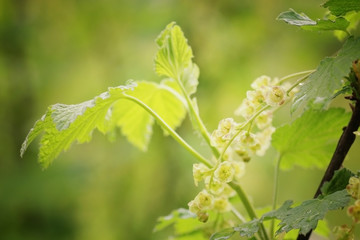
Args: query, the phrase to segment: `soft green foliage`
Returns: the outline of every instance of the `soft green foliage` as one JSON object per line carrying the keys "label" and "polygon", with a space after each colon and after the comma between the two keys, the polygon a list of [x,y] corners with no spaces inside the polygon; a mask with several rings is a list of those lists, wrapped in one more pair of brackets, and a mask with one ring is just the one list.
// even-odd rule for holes
{"label": "soft green foliage", "polygon": [[159,116],[172,128],[178,127],[184,118],[186,113],[183,101],[178,92],[169,86],[165,80],[160,84],[142,81],[144,82],[130,83],[129,85],[112,88],[89,101],[75,105],[56,104],[50,107],[41,120],[37,121],[35,125],[28,135],[21,149],[21,154],[23,154],[28,146],[36,136],[42,132],[46,132],[41,139],[41,145],[39,153],[39,161],[45,169],[63,150],[68,150],[72,143],[76,141],[80,143],[90,141],[93,130],[96,129],[105,134],[114,131],[115,127],[121,127],[123,133],[128,139],[132,143],[141,149],[145,150],[150,138],[154,121],[153,117],[147,112],[128,99],[127,96],[135,97],[156,111]]}
{"label": "soft green foliage", "polygon": [[306,168],[316,167],[323,168],[327,165],[335,148],[336,143],[340,136],[342,131],[342,127],[346,125],[350,115],[349,113],[345,113],[345,109],[333,108],[325,111],[315,110],[309,110],[290,124],[279,127],[273,135],[272,145],[277,149],[281,156],[281,168],[286,169],[291,168],[296,165]]}
{"label": "soft green foliage", "polygon": [[327,182],[323,185],[321,189],[322,195],[328,195],[341,190],[345,189],[349,182],[350,177],[354,175],[351,171],[345,168],[342,169],[337,171],[336,171],[334,175],[331,180],[332,181]]}
{"label": "soft green foliage", "polygon": [[223,229],[223,230],[214,234],[210,237],[210,240],[224,240],[229,239],[233,236],[235,232],[233,228],[226,228],[228,229]]}
{"label": "soft green foliage", "polygon": [[349,22],[344,18],[337,18],[333,21],[328,19],[320,20],[315,21],[309,18],[306,14],[302,13],[300,14],[296,12],[292,9],[289,9],[291,10],[281,13],[277,18],[277,20],[282,20],[286,22],[291,25],[301,26],[300,27],[305,30],[318,31],[335,30],[339,30],[346,31],[347,27],[349,26]]}
{"label": "soft green foliage", "polygon": [[187,43],[187,40],[184,35],[179,26],[172,22],[166,28],[159,36],[156,41],[159,47],[159,50],[155,58],[155,70],[158,75],[162,76],[166,76],[175,79],[179,79],[184,69],[190,65],[193,56],[192,51],[190,47]]}
{"label": "soft green foliage", "polygon": [[[345,189],[328,195],[321,199],[314,199],[305,201],[300,205],[290,209],[291,201],[285,202],[283,206],[274,212],[269,215],[270,218],[274,217],[281,220],[277,234],[283,232],[287,232],[293,229],[299,229],[301,234],[305,234],[311,230],[316,228],[318,221],[323,219],[328,211],[339,209],[345,207],[350,202],[350,197]],[[262,217],[266,218],[269,217],[265,215]]]}
{"label": "soft green foliage", "polygon": [[265,214],[259,219],[255,219],[251,221],[232,228],[233,232],[229,228],[213,235],[212,240],[228,239],[225,237],[231,237],[237,231],[241,236],[245,236],[249,238],[255,235],[259,230],[260,224],[264,221],[270,220],[275,218],[281,221],[275,234],[279,234],[283,232],[288,232],[294,229],[299,229],[300,234],[305,234],[311,230],[316,228],[319,221],[323,219],[328,211],[339,209],[345,207],[351,199],[346,190],[341,190],[328,195],[322,198],[313,199],[305,201],[299,205],[292,208],[293,202],[294,201],[288,200],[278,209]]}
{"label": "soft green foliage", "polygon": [[349,38],[345,43],[339,52],[336,57],[328,57],[321,61],[315,72],[311,74],[301,87],[299,92],[295,95],[295,99],[291,110],[294,111],[300,107],[309,104],[315,104],[321,107],[328,104],[334,95],[342,86],[342,81],[349,73],[352,62],[360,57],[360,39]]}
{"label": "soft green foliage", "polygon": [[191,213],[188,209],[179,208],[181,209],[174,210],[168,215],[163,217],[159,217],[156,225],[154,229],[155,232],[160,231],[168,227],[172,226],[174,230],[173,232],[172,239],[181,240],[189,240],[193,239],[199,240],[206,239],[201,231],[204,227],[204,223],[198,221],[196,214]]}
{"label": "soft green foliage", "polygon": [[201,223],[195,219],[198,219],[197,218],[196,214],[192,213],[189,210],[181,208],[179,209],[173,210],[169,215],[161,217],[158,218],[156,226],[155,225],[154,231],[159,231],[163,229],[172,225],[177,224],[181,221],[188,221],[188,219],[194,219],[194,224],[201,225]]}
{"label": "soft green foliage", "polygon": [[328,1],[324,3],[323,7],[328,8],[333,15],[338,16],[344,15],[348,12],[353,11],[360,11],[360,1],[356,0],[328,0]]}

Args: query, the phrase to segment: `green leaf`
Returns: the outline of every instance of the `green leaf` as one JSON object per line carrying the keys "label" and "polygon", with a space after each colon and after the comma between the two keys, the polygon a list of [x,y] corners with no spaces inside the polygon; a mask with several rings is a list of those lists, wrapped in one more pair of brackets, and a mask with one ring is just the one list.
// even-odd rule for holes
{"label": "green leaf", "polygon": [[301,26],[306,25],[316,25],[316,21],[313,20],[309,18],[306,14],[302,13],[300,14],[296,12],[292,9],[289,9],[289,11],[282,12],[277,18],[277,20],[282,20],[291,25]]}
{"label": "green leaf", "polygon": [[323,4],[323,7],[328,8],[333,15],[338,16],[344,15],[348,12],[353,11],[360,11],[360,1],[358,0],[328,0],[327,2]]}
{"label": "green leaf", "polygon": [[285,203],[286,207],[274,211],[273,216],[280,220],[279,228],[276,233],[287,232],[293,229],[299,229],[301,234],[306,234],[311,230],[316,228],[319,220],[323,219],[328,211],[339,209],[345,207],[350,202],[350,197],[345,189],[331,194],[326,196],[322,199],[314,199],[303,202],[302,204],[296,207],[292,208],[287,208],[288,202]]}
{"label": "green leaf", "polygon": [[291,108],[292,113],[301,106],[305,106],[311,104],[316,104],[321,107],[326,106],[332,98],[336,91],[342,87],[342,81],[344,77],[348,75],[353,61],[360,58],[360,39],[349,38],[343,46],[336,57],[328,57],[321,61],[315,72],[311,74],[305,82],[300,87],[300,91],[295,96],[294,102]]}
{"label": "green leaf", "polygon": [[185,68],[191,64],[191,60],[193,56],[191,48],[187,43],[187,39],[185,38],[183,33],[180,27],[176,25],[173,21],[162,32],[157,39],[156,42],[158,44],[159,48],[155,58],[155,70],[158,75],[163,76],[169,77],[175,79],[180,78]]}
{"label": "green leaf", "polygon": [[[244,236],[250,238],[254,236],[259,230],[260,224],[271,219],[280,219],[279,228],[276,232],[277,235],[284,232],[288,233],[289,232],[298,229],[301,234],[305,234],[311,230],[317,228],[319,221],[323,219],[328,211],[339,209],[347,206],[351,198],[345,189],[329,194],[322,198],[308,200],[295,207],[291,208],[293,201],[289,200],[284,202],[284,204],[279,208],[262,215],[261,219],[255,219],[251,221],[232,228],[226,229],[214,234],[211,239],[212,240],[229,239],[235,232],[239,232],[240,236]],[[317,232],[322,235],[328,235],[328,230],[325,223],[321,223],[321,228]]]}
{"label": "green leaf", "polygon": [[174,210],[168,215],[163,217],[159,217],[156,225],[154,229],[154,233],[160,231],[168,227],[172,226],[174,227],[174,231],[170,239],[183,240],[203,240],[208,239],[203,236],[203,230],[206,225],[198,220],[197,215],[192,213],[188,209],[179,208],[181,209]]}
{"label": "green leaf", "polygon": [[328,19],[320,20],[315,21],[311,19],[306,15],[303,13],[298,13],[296,12],[292,9],[288,10],[290,11],[282,12],[277,18],[277,20],[281,20],[291,25],[301,26],[300,27],[305,30],[316,31],[338,30],[346,31],[346,29],[349,25],[350,23],[344,18],[337,18],[333,21]]}
{"label": "green leaf", "polygon": [[316,31],[321,31],[336,30],[340,30],[346,32],[347,28],[349,25],[350,23],[344,18],[341,17],[337,18],[333,21],[328,19],[324,20],[317,20],[316,25],[306,25],[300,27],[305,30]]}
{"label": "green leaf", "polygon": [[210,238],[210,240],[226,240],[231,238],[235,232],[236,231],[232,228],[227,228],[225,229],[224,229],[218,232],[213,234]]}
{"label": "green leaf", "polygon": [[[149,106],[166,122],[174,129],[180,125],[186,114],[186,110],[183,101],[178,93],[166,85],[167,80],[159,84],[144,81],[139,83],[137,87],[132,91],[126,94],[138,98],[139,99]],[[146,150],[152,134],[152,126],[155,120],[150,115],[139,106],[131,102],[120,101],[113,104],[111,121],[113,125],[120,127],[123,135],[127,137],[128,141],[143,150]]]}
{"label": "green leaf", "polygon": [[154,229],[154,232],[160,231],[167,227],[168,227],[180,221],[188,219],[193,219],[197,220],[197,215],[184,208],[180,208],[180,209],[173,210],[169,215],[160,217],[157,219],[157,223]]}
{"label": "green leaf", "polygon": [[94,128],[105,134],[113,131],[115,127],[121,127],[123,133],[131,143],[144,150],[146,149],[151,133],[154,121],[150,114],[131,101],[127,100],[126,96],[132,96],[140,100],[156,111],[161,118],[173,129],[180,125],[185,116],[186,112],[183,102],[178,93],[164,84],[158,84],[146,82],[140,82],[137,84],[132,83],[126,86],[121,86],[112,88],[89,101],[74,105],[55,104],[49,107],[46,113],[35,125],[30,131],[21,148],[21,155],[23,155],[28,146],[40,133],[45,132],[40,141],[39,161],[45,169],[62,151],[68,149],[73,142],[83,143],[91,140],[91,136]]}
{"label": "green leaf", "polygon": [[350,113],[345,113],[345,109],[333,108],[325,111],[315,110],[309,110],[290,124],[287,124],[278,128],[272,137],[272,144],[281,155],[281,160],[280,167],[283,169],[288,169],[296,165],[306,168],[314,167],[321,168],[326,167],[331,158],[337,142],[342,132],[342,127],[346,125],[350,117]]}
{"label": "green leaf", "polygon": [[321,190],[323,196],[325,196],[341,190],[343,190],[345,189],[349,182],[350,177],[354,175],[351,171],[345,168],[343,168],[343,169],[335,171],[335,173],[331,180],[329,182],[325,182],[322,187]]}

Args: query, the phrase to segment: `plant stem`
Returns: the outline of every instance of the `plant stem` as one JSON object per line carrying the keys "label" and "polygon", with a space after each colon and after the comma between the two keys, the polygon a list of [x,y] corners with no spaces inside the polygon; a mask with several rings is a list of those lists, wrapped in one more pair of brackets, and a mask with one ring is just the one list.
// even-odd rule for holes
{"label": "plant stem", "polygon": [[143,108],[155,118],[160,126],[161,126],[183,147],[188,151],[202,163],[206,165],[207,167],[211,168],[212,164],[205,158],[188,144],[188,143],[175,132],[161,117],[147,105],[145,103],[138,99],[132,96],[124,94],[124,98],[134,102]]}
{"label": "plant stem", "polygon": [[[247,196],[243,190],[240,185],[234,182],[231,182],[227,184],[235,190],[237,194],[240,198],[251,220],[252,219],[257,219],[257,216],[255,212],[254,208],[251,204]],[[264,225],[261,223],[260,225],[261,239],[268,240],[269,240],[269,238],[265,229]]]}
{"label": "plant stem", "polygon": [[316,70],[306,70],[308,71],[304,71],[291,74],[283,77],[279,80],[279,84],[280,84],[289,79],[299,76],[306,74],[308,75],[314,72]]}
{"label": "plant stem", "polygon": [[[344,130],[339,140],[336,148],[331,160],[325,173],[320,183],[314,196],[316,199],[321,193],[321,189],[324,183],[331,180],[336,170],[340,169],[344,160],[356,137],[353,132],[359,128],[360,124],[360,100],[357,98],[353,112],[351,118],[347,126],[342,130]],[[299,235],[297,240],[308,240],[312,232],[311,231],[305,235]]]}
{"label": "plant stem", "polygon": [[183,94],[186,100],[188,106],[189,112],[190,117],[194,119],[197,125],[198,126],[194,126],[195,128],[197,127],[200,131],[201,134],[210,148],[212,152],[215,156],[216,158],[219,157],[220,154],[217,148],[211,145],[210,135],[209,135],[208,131],[201,118],[199,115],[198,111],[196,110],[192,101],[180,79],[180,77],[179,76],[176,80],[176,81],[180,87]]}
{"label": "plant stem", "polygon": [[[272,210],[275,210],[277,206],[278,187],[279,179],[279,170],[281,159],[281,154],[278,153],[276,160],[274,174],[274,180],[273,197],[273,201]],[[271,239],[274,239],[274,227],[275,219],[272,219],[270,225],[270,235]]]}

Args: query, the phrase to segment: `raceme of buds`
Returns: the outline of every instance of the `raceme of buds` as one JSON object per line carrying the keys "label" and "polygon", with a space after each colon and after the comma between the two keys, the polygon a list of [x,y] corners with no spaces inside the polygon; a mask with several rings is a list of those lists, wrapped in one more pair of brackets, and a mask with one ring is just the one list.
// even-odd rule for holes
{"label": "raceme of buds", "polygon": [[360,199],[360,194],[359,190],[360,186],[360,179],[357,177],[350,177],[349,182],[349,183],[346,187],[347,192],[355,199]]}

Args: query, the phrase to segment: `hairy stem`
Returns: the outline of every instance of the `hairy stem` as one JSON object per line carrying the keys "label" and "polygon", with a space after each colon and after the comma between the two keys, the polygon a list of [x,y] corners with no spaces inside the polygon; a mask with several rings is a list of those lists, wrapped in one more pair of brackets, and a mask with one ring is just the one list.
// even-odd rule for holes
{"label": "hairy stem", "polygon": [[188,143],[175,132],[161,117],[147,105],[145,103],[138,99],[134,97],[127,95],[126,94],[124,98],[134,102],[140,106],[154,117],[160,126],[161,126],[183,147],[195,157],[202,163],[206,165],[207,167],[211,168],[212,164],[205,158],[188,144]]}
{"label": "hairy stem", "polygon": [[[230,187],[234,189],[241,200],[251,220],[252,219],[257,219],[257,216],[253,207],[244,191],[239,184],[235,183],[236,182],[232,182],[228,183]],[[260,229],[261,235],[260,233],[261,239],[268,240],[269,240],[269,238],[265,229],[264,225],[261,222]]]}
{"label": "hairy stem", "polygon": [[[275,210],[277,206],[278,187],[279,179],[279,169],[281,160],[281,156],[279,153],[276,159],[274,174],[274,180],[273,197],[273,201],[272,210]],[[275,219],[272,219],[270,225],[270,233],[271,239],[274,239],[274,227]]]}
{"label": "hairy stem", "polygon": [[[359,128],[360,122],[360,100],[357,98],[353,112],[351,118],[348,124],[345,128],[339,140],[336,148],[329,165],[320,183],[314,196],[314,198],[318,197],[321,193],[321,188],[324,183],[331,180],[336,170],[340,169],[344,160],[356,137],[353,132]],[[312,231],[311,231],[305,235],[299,235],[297,240],[308,240],[310,237]]]}

